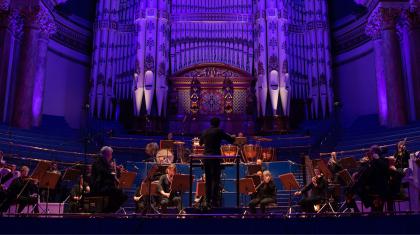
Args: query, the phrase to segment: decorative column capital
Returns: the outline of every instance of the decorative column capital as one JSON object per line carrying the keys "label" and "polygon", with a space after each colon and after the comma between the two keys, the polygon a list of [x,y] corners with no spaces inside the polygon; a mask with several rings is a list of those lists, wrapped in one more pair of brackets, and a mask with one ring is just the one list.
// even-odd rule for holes
{"label": "decorative column capital", "polygon": [[399,30],[400,29],[405,29],[412,30],[412,29],[420,27],[420,8],[409,8],[411,9],[406,9],[401,12],[400,19],[398,23]]}
{"label": "decorative column capital", "polygon": [[402,10],[403,9],[397,8],[392,8],[378,7],[373,11],[368,20],[366,25],[365,32],[366,34],[374,39],[379,39],[381,38],[381,34],[383,30],[389,30],[396,29],[397,20]]}
{"label": "decorative column capital", "polygon": [[41,36],[46,37],[48,37],[53,34],[56,33],[57,29],[54,19],[47,9],[44,6],[40,5],[34,5],[36,6],[26,7],[21,10],[21,14],[24,16],[25,22],[25,26],[30,27],[36,28],[40,30]]}
{"label": "decorative column capital", "polygon": [[23,24],[24,24],[22,15],[21,15],[19,10],[15,9],[12,9],[8,16],[8,21],[7,19],[9,29],[17,36],[19,37],[22,35],[23,31]]}
{"label": "decorative column capital", "polygon": [[3,11],[8,11],[10,7],[10,1],[12,0],[0,0],[0,12]]}

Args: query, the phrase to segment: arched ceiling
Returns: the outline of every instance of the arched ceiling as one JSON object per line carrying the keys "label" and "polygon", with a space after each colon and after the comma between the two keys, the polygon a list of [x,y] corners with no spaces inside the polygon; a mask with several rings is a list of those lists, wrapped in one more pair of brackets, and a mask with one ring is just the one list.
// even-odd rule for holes
{"label": "arched ceiling", "polygon": [[70,16],[71,15],[75,15],[88,21],[93,22],[95,17],[96,4],[97,0],[68,0],[67,2],[58,6],[57,9],[60,13],[66,15]]}
{"label": "arched ceiling", "polygon": [[[60,12],[66,15],[71,15],[73,14],[89,21],[94,21],[96,0],[68,0],[66,3],[59,6],[58,9]],[[354,0],[328,0],[330,7],[330,18],[332,22],[334,22],[349,15],[358,14],[363,11],[363,7],[360,6],[355,3],[354,4]]]}

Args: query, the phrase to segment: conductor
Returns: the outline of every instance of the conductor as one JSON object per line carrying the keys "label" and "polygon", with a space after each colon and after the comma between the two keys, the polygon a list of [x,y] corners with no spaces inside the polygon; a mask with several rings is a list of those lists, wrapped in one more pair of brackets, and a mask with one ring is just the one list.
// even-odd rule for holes
{"label": "conductor", "polygon": [[[204,159],[204,167],[206,178],[205,188],[206,190],[206,206],[208,209],[212,207],[216,207],[220,206],[220,185],[221,163],[220,159]],[[220,118],[215,117],[210,120],[211,127],[205,130],[202,134],[200,141],[200,145],[204,145],[204,155],[221,155],[220,149],[222,140],[225,140],[232,144],[236,138],[226,133],[219,127],[220,123]]]}

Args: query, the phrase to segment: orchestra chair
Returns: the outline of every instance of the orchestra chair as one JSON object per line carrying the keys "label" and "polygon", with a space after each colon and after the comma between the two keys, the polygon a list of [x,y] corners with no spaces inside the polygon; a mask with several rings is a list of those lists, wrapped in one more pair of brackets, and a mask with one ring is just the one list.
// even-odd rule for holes
{"label": "orchestra chair", "polygon": [[[408,204],[408,208],[411,213],[412,209],[411,204],[410,191],[410,187],[409,182],[405,182],[401,184],[403,189],[407,189],[407,195],[409,196],[402,198],[393,198],[392,201],[394,209],[394,211],[401,212],[402,212],[401,207],[401,203],[407,202]],[[397,209],[398,206],[398,211]]]}

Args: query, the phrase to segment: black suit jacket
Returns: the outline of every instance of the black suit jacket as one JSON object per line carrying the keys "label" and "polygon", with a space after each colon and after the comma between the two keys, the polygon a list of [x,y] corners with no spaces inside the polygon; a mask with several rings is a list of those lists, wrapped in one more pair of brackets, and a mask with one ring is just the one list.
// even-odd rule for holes
{"label": "black suit jacket", "polygon": [[233,143],[235,139],[229,135],[225,133],[222,129],[213,127],[210,127],[203,132],[201,137],[200,140],[200,145],[205,145],[205,154],[208,155],[220,155],[221,153],[220,149],[221,145],[221,142],[224,140],[228,141],[229,143]]}
{"label": "black suit jacket", "polygon": [[92,185],[92,193],[102,193],[116,188],[115,181],[115,176],[112,172],[111,166],[101,157],[92,165],[92,173],[91,177]]}

